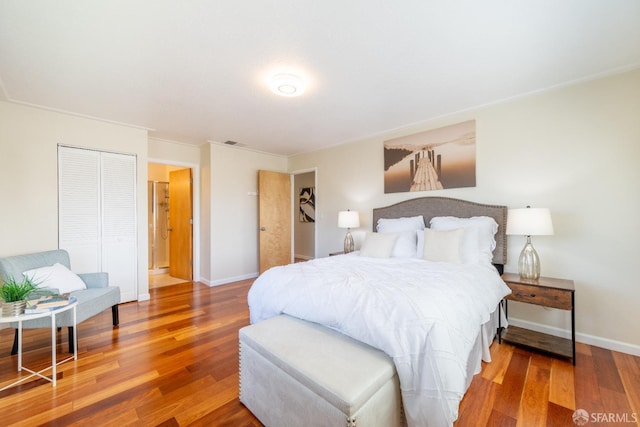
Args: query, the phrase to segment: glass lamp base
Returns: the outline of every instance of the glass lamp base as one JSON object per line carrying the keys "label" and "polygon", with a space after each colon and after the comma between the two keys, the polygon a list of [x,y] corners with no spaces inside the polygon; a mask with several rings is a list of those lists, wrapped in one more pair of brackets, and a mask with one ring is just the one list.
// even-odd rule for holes
{"label": "glass lamp base", "polygon": [[531,243],[531,237],[527,235],[527,241],[519,256],[518,271],[521,278],[531,280],[537,280],[540,276],[540,263],[538,255]]}
{"label": "glass lamp base", "polygon": [[344,254],[349,253],[354,251],[354,241],[349,231],[347,231],[344,242]]}

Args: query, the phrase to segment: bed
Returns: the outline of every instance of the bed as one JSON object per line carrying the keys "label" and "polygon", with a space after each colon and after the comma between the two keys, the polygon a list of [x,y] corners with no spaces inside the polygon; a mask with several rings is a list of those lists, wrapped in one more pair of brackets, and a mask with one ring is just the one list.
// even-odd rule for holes
{"label": "bed", "polygon": [[372,210],[375,233],[368,233],[359,252],[272,268],[257,278],[248,294],[251,324],[257,323],[284,314],[329,328],[382,351],[392,358],[399,380],[406,423],[410,426],[451,426],[458,415],[458,406],[474,375],[480,371],[481,360],[490,361],[489,346],[495,336],[502,298],[510,292],[498,274],[506,262],[506,228],[507,208],[442,197],[423,197]]}

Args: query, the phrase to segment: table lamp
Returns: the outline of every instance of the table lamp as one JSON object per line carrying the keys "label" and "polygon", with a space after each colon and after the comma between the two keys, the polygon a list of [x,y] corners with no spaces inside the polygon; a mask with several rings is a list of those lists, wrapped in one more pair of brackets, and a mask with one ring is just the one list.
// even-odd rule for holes
{"label": "table lamp", "polygon": [[345,211],[340,211],[338,217],[338,228],[347,228],[347,231],[344,242],[344,253],[351,253],[354,249],[354,241],[351,235],[350,230],[352,228],[356,228],[360,226],[359,219],[359,215],[357,211],[352,211],[349,210]]}
{"label": "table lamp", "polygon": [[549,209],[543,208],[532,208],[527,205],[527,208],[509,209],[508,212],[506,232],[507,235],[523,235],[527,237],[525,245],[519,256],[518,271],[521,278],[532,280],[537,280],[540,276],[540,263],[538,255],[531,242],[531,236],[538,235],[553,235],[554,232]]}

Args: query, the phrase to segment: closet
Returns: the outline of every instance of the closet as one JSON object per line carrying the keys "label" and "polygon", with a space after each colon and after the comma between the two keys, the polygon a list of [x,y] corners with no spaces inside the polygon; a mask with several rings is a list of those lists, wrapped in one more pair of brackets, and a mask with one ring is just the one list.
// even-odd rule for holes
{"label": "closet", "polygon": [[110,284],[120,286],[122,302],[137,300],[137,244],[136,191],[136,156],[63,146],[58,146],[58,193],[59,247],[68,251],[70,256],[72,269],[77,273],[103,271],[108,273]]}

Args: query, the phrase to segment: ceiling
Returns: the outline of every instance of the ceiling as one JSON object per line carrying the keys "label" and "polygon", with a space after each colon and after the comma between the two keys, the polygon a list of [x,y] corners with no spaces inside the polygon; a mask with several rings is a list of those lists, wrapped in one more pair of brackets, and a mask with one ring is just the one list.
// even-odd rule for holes
{"label": "ceiling", "polygon": [[[1,0],[0,5],[0,99],[149,129],[149,136],[196,145],[231,140],[253,149],[283,155],[306,152],[367,137],[471,108],[560,85],[640,67],[640,0],[396,0],[228,0],[137,0]],[[268,90],[268,77],[275,72],[296,73],[307,82],[306,92],[300,97],[278,97]]]}

